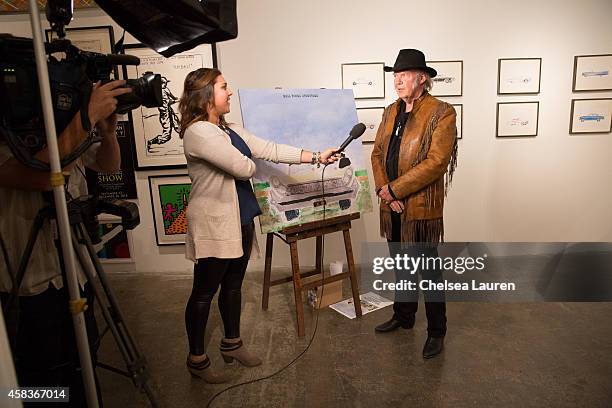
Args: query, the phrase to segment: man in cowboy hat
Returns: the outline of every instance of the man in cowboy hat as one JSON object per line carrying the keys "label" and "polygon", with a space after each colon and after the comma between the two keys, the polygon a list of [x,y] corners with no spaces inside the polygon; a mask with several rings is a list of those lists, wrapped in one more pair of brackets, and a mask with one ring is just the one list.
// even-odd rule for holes
{"label": "man in cowboy hat", "polygon": [[[412,256],[437,257],[437,244],[443,241],[443,210],[444,198],[456,165],[457,144],[456,139],[456,112],[451,105],[439,100],[428,93],[432,86],[432,78],[438,74],[433,68],[427,66],[424,54],[417,49],[401,49],[393,67],[384,67],[385,71],[393,71],[395,89],[399,99],[386,108],[378,129],[371,158],[376,190],[380,202],[380,234],[388,240],[391,253],[398,251],[392,243],[419,244],[412,247]],[[423,357],[430,358],[441,352],[446,331],[446,314],[444,291],[426,291],[424,295],[428,327],[428,336],[423,351]],[[393,317],[374,329],[380,333],[390,332],[401,328],[408,329],[414,326],[418,297],[399,296],[397,291]],[[442,280],[442,270],[420,270],[422,278],[438,282]]]}

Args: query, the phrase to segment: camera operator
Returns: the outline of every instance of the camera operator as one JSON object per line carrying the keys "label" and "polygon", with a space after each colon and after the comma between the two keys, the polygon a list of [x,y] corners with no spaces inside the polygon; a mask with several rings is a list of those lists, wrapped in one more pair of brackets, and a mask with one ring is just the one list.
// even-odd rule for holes
{"label": "camera operator", "polygon": [[[86,407],[86,401],[71,315],[68,308],[69,295],[62,278],[61,251],[52,224],[46,219],[33,248],[19,291],[19,313],[18,322],[10,335],[18,378],[20,386],[59,386],[70,387],[70,406]],[[7,252],[0,251],[0,296],[5,314],[5,306],[13,289],[14,278],[10,275],[7,263],[11,266],[10,270],[14,273],[23,254],[33,222],[39,210],[46,205],[42,192],[51,190],[50,173],[30,168],[17,161],[4,140],[0,140],[0,195],[2,202],[0,209],[0,233]],[[87,194],[83,165],[101,172],[117,171],[120,166],[120,151],[116,136],[117,117],[114,113],[118,96],[132,91],[123,87],[126,81],[113,81],[105,84],[97,83],[93,87],[87,110],[92,129],[96,127],[103,140],[93,145],[80,157],[65,168],[70,174],[66,188],[73,198]],[[81,114],[77,113],[58,138],[60,158],[72,152],[76,140],[81,139],[87,134],[82,125]],[[93,298],[89,293],[84,275],[77,263],[78,279],[90,308],[84,313],[91,345],[97,337],[97,331],[93,314]],[[10,320],[7,312],[4,319]],[[96,355],[92,349],[92,359]]]}

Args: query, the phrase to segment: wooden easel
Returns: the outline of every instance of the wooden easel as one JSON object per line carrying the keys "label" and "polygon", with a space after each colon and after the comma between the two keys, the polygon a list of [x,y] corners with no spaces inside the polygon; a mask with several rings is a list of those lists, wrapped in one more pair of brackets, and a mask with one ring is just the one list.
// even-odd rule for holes
{"label": "wooden easel", "polygon": [[[262,302],[262,310],[268,310],[269,291],[270,287],[293,281],[295,303],[297,320],[298,336],[302,338],[305,334],[304,327],[304,313],[301,292],[326,284],[348,278],[350,279],[354,305],[357,318],[362,316],[357,279],[350,236],[351,221],[360,218],[359,212],[285,228],[279,232],[286,238],[279,237],[290,246],[292,276],[285,277],[271,281],[271,273],[273,246],[273,240],[275,233],[267,233],[266,252]],[[343,232],[346,255],[349,270],[333,276],[323,277],[322,253],[323,247],[323,235],[339,231]],[[300,273],[297,243],[301,239],[316,237],[316,270]],[[300,279],[320,273],[322,278],[303,285]]]}

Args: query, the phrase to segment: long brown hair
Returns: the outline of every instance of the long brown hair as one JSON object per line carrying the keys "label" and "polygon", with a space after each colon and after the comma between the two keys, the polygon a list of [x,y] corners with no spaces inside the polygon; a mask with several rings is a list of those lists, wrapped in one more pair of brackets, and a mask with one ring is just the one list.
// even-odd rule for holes
{"label": "long brown hair", "polygon": [[[198,121],[204,121],[208,120],[208,110],[214,103],[214,84],[217,77],[222,74],[217,68],[199,68],[189,73],[185,79],[184,84],[184,89],[179,104],[179,111],[181,115],[179,136],[183,138],[186,129],[192,124]],[[223,116],[220,117],[220,125],[227,125]]]}

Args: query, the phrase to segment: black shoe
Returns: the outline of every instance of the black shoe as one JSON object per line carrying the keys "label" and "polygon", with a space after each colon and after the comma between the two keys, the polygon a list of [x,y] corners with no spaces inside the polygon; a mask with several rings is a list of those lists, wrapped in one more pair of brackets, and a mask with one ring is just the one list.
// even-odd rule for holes
{"label": "black shoe", "polygon": [[399,321],[392,317],[390,320],[379,325],[375,327],[375,331],[380,333],[384,333],[393,331],[401,327],[405,329],[410,329],[414,326],[414,322],[412,323],[404,323]]}
{"label": "black shoe", "polygon": [[428,337],[423,348],[423,358],[428,359],[434,357],[442,352],[443,348],[444,337]]}

